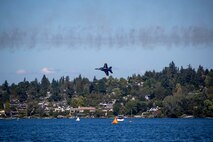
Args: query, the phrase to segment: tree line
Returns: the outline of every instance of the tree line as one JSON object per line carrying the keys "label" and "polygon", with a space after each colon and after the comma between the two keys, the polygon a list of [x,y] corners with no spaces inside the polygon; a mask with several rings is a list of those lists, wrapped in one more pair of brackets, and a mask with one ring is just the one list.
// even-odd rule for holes
{"label": "tree line", "polygon": [[101,79],[96,79],[96,77],[91,81],[87,78],[80,75],[72,80],[68,76],[62,77],[58,80],[54,79],[50,81],[44,74],[40,82],[36,79],[30,82],[25,79],[17,84],[13,83],[10,85],[6,80],[0,87],[0,110],[4,110],[7,112],[11,111],[10,103],[12,99],[17,99],[21,103],[25,102],[29,105],[28,109],[38,109],[37,103],[46,97],[51,94],[48,98],[48,102],[59,102],[64,101],[68,105],[73,107],[84,106],[92,106],[97,107],[102,102],[110,102],[113,100],[117,100],[113,106],[113,114],[116,115],[120,114],[127,115],[140,115],[150,109],[150,108],[158,106],[161,111],[156,117],[180,117],[184,115],[192,115],[195,117],[213,117],[213,69],[204,69],[201,65],[196,69],[192,68],[189,64],[187,68],[179,67],[181,68],[176,67],[175,63],[171,62],[168,67],[164,67],[162,71],[156,72],[155,70],[151,71],[146,71],[143,75],[137,74],[139,75],[134,74],[127,78],[115,78],[111,76],[107,78],[105,77]]}

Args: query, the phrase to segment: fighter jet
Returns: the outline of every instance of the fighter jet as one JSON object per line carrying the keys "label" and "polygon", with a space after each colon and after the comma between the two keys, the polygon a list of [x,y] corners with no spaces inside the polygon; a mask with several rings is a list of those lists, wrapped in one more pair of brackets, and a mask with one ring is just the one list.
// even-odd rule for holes
{"label": "fighter jet", "polygon": [[109,69],[107,63],[105,63],[103,67],[99,68],[96,68],[96,70],[99,70],[104,71],[107,76],[109,75],[109,71],[111,73],[114,73],[112,71],[112,67],[110,65]]}

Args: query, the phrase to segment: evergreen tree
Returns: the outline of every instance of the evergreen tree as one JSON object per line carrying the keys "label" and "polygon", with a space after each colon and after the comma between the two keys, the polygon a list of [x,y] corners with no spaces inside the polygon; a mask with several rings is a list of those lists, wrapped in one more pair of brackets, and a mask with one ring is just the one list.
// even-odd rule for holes
{"label": "evergreen tree", "polygon": [[47,93],[50,89],[50,83],[48,79],[48,77],[47,79],[45,75],[44,74],[41,80],[41,95],[45,97]]}

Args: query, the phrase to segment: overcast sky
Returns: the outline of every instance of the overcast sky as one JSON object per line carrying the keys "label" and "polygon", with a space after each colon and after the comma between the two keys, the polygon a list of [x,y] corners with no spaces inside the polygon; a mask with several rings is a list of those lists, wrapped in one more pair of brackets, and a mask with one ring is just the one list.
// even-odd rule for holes
{"label": "overcast sky", "polygon": [[41,79],[44,73],[50,80],[53,78],[58,79],[63,76],[68,76],[72,79],[80,74],[92,80],[95,75],[99,79],[106,76],[104,73],[93,69],[101,66],[105,63],[112,66],[113,72],[113,77],[127,77],[133,74],[143,74],[145,71],[152,70],[160,71],[172,61],[179,67],[183,66],[185,69],[190,63],[194,69],[201,65],[205,68],[212,69],[213,65],[212,57],[213,53],[213,0],[207,0],[115,0],[53,0],[0,0],[0,84],[6,80],[10,83],[22,81],[26,77],[27,80]]}

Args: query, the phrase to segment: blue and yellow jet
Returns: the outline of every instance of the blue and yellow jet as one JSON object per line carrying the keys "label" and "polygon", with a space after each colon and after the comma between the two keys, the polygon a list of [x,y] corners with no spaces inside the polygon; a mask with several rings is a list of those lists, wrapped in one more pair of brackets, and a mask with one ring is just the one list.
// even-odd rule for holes
{"label": "blue and yellow jet", "polygon": [[105,63],[103,67],[97,68],[95,69],[98,70],[104,71],[107,76],[109,75],[109,71],[111,73],[114,73],[112,71],[112,67],[110,65],[109,69],[107,63]]}

